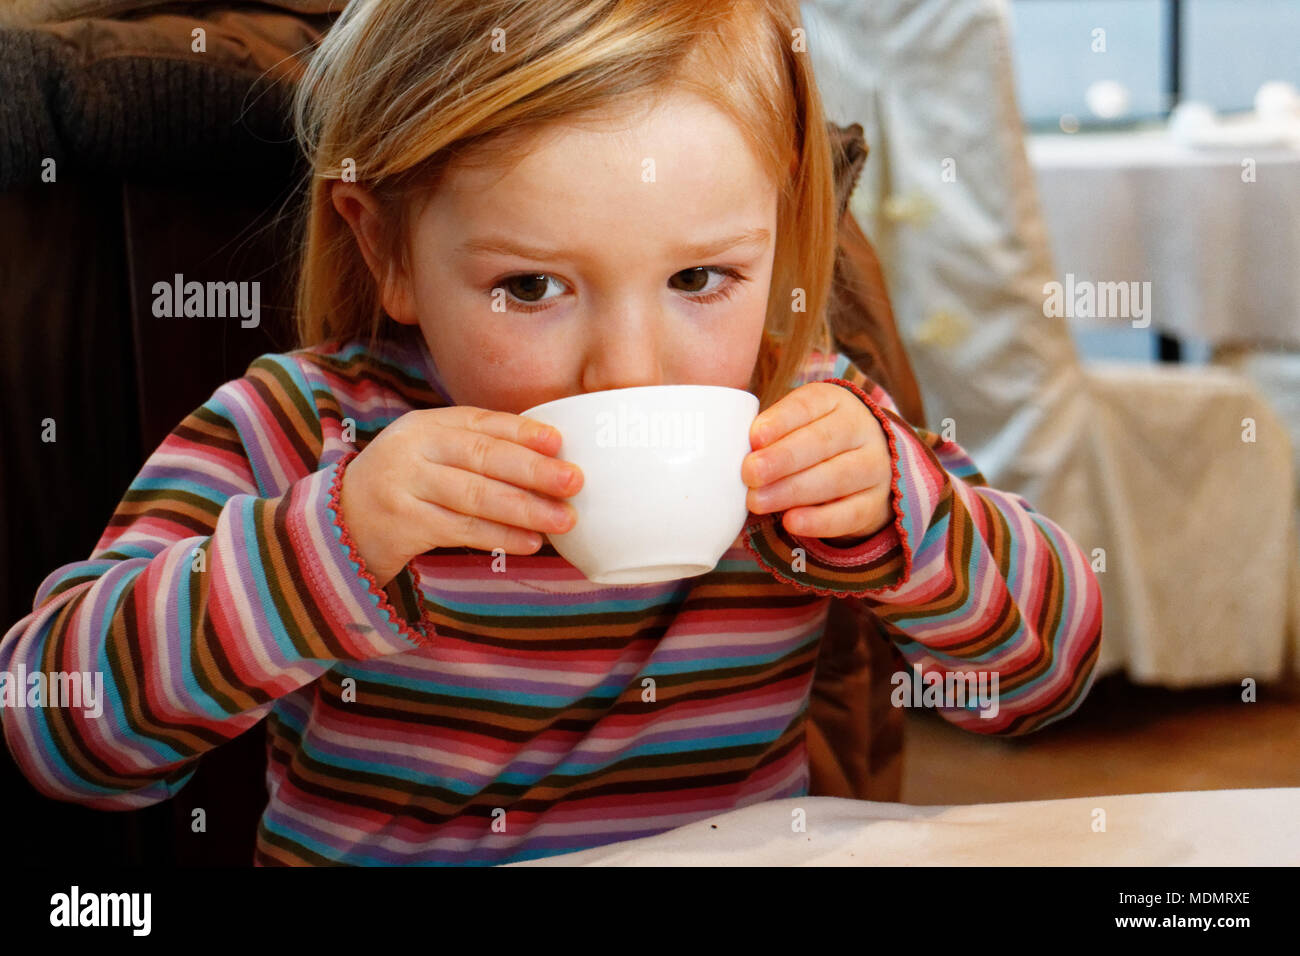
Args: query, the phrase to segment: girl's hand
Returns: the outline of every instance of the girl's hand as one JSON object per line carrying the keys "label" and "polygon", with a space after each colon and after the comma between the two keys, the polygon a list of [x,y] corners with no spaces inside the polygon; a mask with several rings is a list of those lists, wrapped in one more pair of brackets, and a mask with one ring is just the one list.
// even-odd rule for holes
{"label": "girl's hand", "polygon": [[577,521],[576,510],[561,499],[578,493],[584,480],[578,465],[554,459],[562,442],[558,430],[518,415],[464,406],[409,411],[384,429],[345,469],[339,500],[340,514],[369,572],[385,587],[413,557],[435,548],[464,546],[489,551],[499,547],[512,554],[529,554],[541,547],[541,532],[563,533]]}
{"label": "girl's hand", "polygon": [[783,524],[789,533],[807,537],[842,540],[831,542],[840,545],[855,543],[878,532],[895,519],[890,500],[892,471],[887,435],[870,409],[848,389],[832,383],[822,382],[801,385],[760,414],[751,426],[750,440],[753,450],[744,460],[741,476],[748,487],[747,506],[755,514],[785,511]]}

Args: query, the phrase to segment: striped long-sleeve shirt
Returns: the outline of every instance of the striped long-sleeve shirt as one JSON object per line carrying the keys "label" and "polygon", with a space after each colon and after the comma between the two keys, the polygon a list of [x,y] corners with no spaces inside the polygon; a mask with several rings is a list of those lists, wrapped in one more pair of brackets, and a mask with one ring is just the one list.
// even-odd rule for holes
{"label": "striped long-sleeve shirt", "polygon": [[854,548],[788,534],[776,514],[753,516],[713,572],[650,585],[613,586],[590,583],[550,547],[494,565],[493,553],[467,548],[436,549],[416,558],[384,589],[363,566],[339,517],[338,494],[347,464],[380,430],[410,410],[451,405],[418,329],[367,350],[361,342],[336,342],[262,357],[182,421],[145,462],[89,559],[58,568],[42,582],[29,614],[0,640],[0,673],[103,673],[102,715],[60,706],[0,707],[5,739],[23,773],[45,794],[100,809],[131,809],[168,799],[183,788],[204,753],[267,719],[269,801],[258,828],[255,864],[488,864],[531,859],[648,835],[756,802],[805,795],[810,781],[803,733],[819,643],[831,598],[865,601],[910,663],[923,672],[985,671],[999,676],[997,714],[990,719],[965,705],[939,708],[954,725],[985,734],[1023,734],[1071,713],[1086,694],[1099,650],[1102,608],[1098,584],[1078,545],[1019,496],[990,488],[959,445],[904,423],[890,397],[841,356],[813,355],[798,382],[831,381],[853,390],[880,421],[890,441],[894,522]]}

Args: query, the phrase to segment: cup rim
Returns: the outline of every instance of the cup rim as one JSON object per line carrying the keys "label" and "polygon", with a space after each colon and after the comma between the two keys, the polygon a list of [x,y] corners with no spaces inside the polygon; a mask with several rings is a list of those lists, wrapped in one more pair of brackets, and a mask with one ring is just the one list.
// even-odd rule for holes
{"label": "cup rim", "polygon": [[758,401],[757,396],[748,390],[724,386],[697,384],[674,384],[670,385],[638,386],[594,391],[553,400],[533,406],[519,413],[522,417],[563,404],[579,403],[585,400],[599,401],[615,393],[641,393],[665,389],[680,390],[685,389],[719,391],[746,395]]}

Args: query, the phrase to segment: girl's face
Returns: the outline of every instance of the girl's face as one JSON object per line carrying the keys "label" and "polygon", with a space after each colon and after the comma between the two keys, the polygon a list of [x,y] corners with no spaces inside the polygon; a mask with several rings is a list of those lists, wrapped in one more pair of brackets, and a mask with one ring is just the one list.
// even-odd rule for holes
{"label": "girl's face", "polygon": [[[458,404],[516,413],[540,403],[591,391],[660,384],[710,384],[746,389],[754,370],[764,325],[776,237],[777,191],[726,114],[700,98],[681,93],[666,97],[658,110],[591,125],[553,124],[527,153],[506,155],[494,166],[454,166],[411,216],[412,275],[395,277],[382,294],[385,309],[397,322],[419,325],[448,395]],[[373,272],[383,274],[365,237],[373,233],[375,205],[357,184],[335,183],[332,202],[353,228]]]}

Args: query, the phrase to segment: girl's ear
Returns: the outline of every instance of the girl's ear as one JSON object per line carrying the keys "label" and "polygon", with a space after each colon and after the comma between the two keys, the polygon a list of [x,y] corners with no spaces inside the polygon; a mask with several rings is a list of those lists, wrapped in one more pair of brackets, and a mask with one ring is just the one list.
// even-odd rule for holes
{"label": "girl's ear", "polygon": [[377,202],[364,187],[348,182],[336,181],[331,184],[331,201],[335,208],[351,229],[356,242],[380,290],[381,303],[389,316],[399,323],[415,325],[418,321],[408,280],[386,256],[381,241],[382,223]]}

